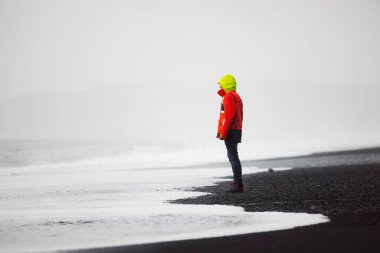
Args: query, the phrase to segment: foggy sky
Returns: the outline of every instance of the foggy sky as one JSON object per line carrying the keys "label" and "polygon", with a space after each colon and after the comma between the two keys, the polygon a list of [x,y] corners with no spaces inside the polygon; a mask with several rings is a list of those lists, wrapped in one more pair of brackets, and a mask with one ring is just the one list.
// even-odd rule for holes
{"label": "foggy sky", "polygon": [[328,83],[379,84],[380,76],[378,69],[380,62],[380,1],[328,1],[190,1],[149,1],[145,0],[127,1],[2,1],[0,3],[1,86],[2,96],[27,92],[52,91],[99,85],[118,84],[142,80],[147,81],[161,80],[214,82],[216,78],[226,73],[233,73],[242,81],[263,79]]}
{"label": "foggy sky", "polygon": [[[245,103],[246,136],[250,139],[287,135],[290,139],[296,135],[333,134],[343,131],[370,139],[377,136],[376,130],[380,125],[377,109],[380,104],[372,93],[380,90],[380,1],[304,1],[143,1],[1,1],[0,3],[0,98],[0,136],[62,138],[132,138],[143,142],[203,138],[214,136],[220,101],[216,92],[218,88],[216,81],[225,74],[232,73],[237,77],[239,91]],[[311,111],[316,119],[325,120],[322,128],[305,123],[305,118],[299,118]],[[354,99],[358,92],[362,94],[358,106]],[[279,129],[276,124],[282,124],[287,131]],[[278,108],[289,109],[286,113]]]}

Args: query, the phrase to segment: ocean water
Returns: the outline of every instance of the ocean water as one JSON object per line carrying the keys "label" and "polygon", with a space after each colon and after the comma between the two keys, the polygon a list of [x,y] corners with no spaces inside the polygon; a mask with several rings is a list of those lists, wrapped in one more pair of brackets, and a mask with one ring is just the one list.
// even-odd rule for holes
{"label": "ocean water", "polygon": [[[194,154],[205,154],[205,150],[183,149],[177,146],[151,147],[133,147],[120,143],[4,140],[0,142],[0,252],[34,252],[147,243],[152,242],[230,235],[284,229],[329,221],[326,216],[315,214],[268,212],[253,213],[245,212],[241,207],[213,205],[180,205],[167,203],[168,200],[198,196],[206,193],[189,191],[192,187],[210,185],[226,179],[231,173],[230,168],[211,168],[207,167],[187,168],[179,165],[188,165]],[[244,168],[244,173],[254,173],[261,170],[255,167]],[[203,157],[218,157],[208,153]]]}

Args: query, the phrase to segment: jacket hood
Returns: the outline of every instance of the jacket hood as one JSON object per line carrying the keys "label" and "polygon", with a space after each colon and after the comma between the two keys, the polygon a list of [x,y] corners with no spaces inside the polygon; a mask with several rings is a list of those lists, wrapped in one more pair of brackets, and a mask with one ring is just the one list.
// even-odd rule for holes
{"label": "jacket hood", "polygon": [[228,75],[223,76],[218,82],[226,93],[232,90],[235,91],[236,91],[236,80],[234,76],[230,74],[226,74]]}

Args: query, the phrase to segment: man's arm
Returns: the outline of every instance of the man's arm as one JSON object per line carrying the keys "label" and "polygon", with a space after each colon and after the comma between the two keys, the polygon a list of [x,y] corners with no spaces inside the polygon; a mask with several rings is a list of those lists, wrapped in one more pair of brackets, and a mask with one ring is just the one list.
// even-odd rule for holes
{"label": "man's arm", "polygon": [[220,138],[221,139],[223,140],[226,139],[230,130],[232,122],[236,114],[237,107],[235,98],[234,97],[232,94],[226,94],[224,97],[223,106],[224,104],[225,121],[223,125],[222,132]]}

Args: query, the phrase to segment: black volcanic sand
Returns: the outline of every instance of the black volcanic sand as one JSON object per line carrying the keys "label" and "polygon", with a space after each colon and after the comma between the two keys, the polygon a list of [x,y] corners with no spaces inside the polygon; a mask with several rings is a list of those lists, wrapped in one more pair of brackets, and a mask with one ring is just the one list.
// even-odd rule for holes
{"label": "black volcanic sand", "polygon": [[245,192],[240,194],[225,193],[228,188],[228,182],[221,183],[216,186],[204,187],[196,190],[206,191],[212,194],[190,199],[183,199],[175,201],[175,203],[188,204],[216,204],[242,206],[245,210],[254,212],[269,211],[295,212],[318,213],[328,216],[332,222],[343,224],[359,224],[380,225],[380,164],[368,164],[364,165],[338,166],[331,167],[309,168],[305,169],[301,168],[297,168],[287,171],[279,171],[258,173],[244,176],[244,180]]}
{"label": "black volcanic sand", "polygon": [[[380,151],[357,151],[355,155],[369,156],[368,160],[364,159],[354,165],[348,165],[343,161],[349,161],[354,153],[339,154],[323,153],[305,157],[253,161],[249,163],[262,167],[273,165],[280,166],[284,164],[289,167],[289,161],[293,161],[297,165],[302,164],[309,159],[316,159],[315,164],[325,164],[325,159],[331,159],[333,166],[322,166],[314,167],[309,165],[284,171],[265,172],[243,176],[246,191],[240,194],[226,193],[228,182],[223,182],[215,186],[197,188],[193,190],[209,192],[211,194],[195,198],[177,200],[173,202],[180,204],[216,204],[242,206],[247,211],[273,211],[319,213],[328,216],[331,222],[285,230],[224,237],[148,244],[83,250],[89,252],[217,252],[319,252],[380,252],[380,163],[367,163],[380,160]],[[348,159],[333,159],[343,155]],[[340,163],[345,165],[335,165]]]}

